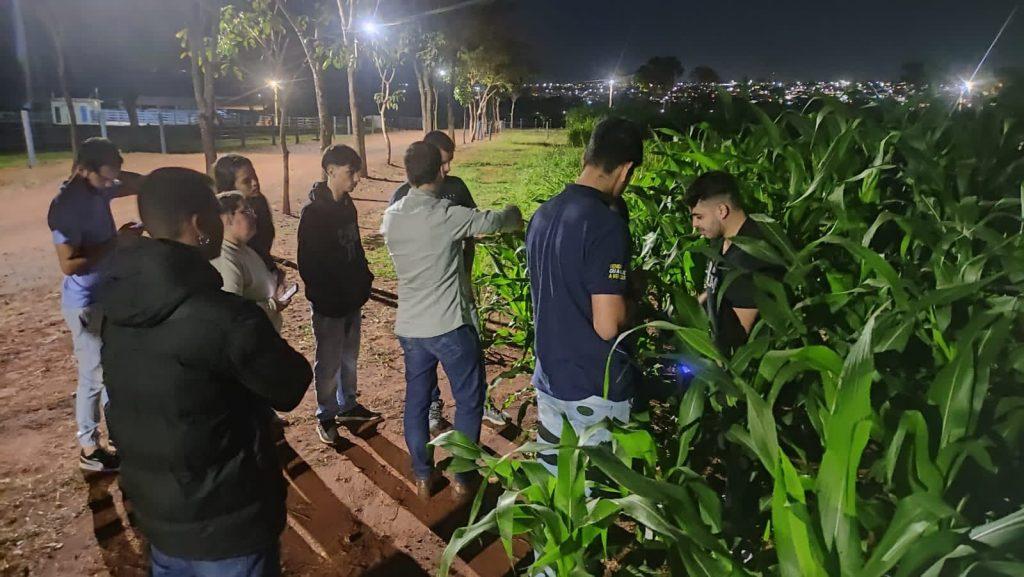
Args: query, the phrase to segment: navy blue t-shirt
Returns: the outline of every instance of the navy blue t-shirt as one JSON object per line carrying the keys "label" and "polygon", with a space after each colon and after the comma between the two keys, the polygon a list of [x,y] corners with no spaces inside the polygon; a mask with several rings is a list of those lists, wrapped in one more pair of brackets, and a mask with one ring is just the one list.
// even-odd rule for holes
{"label": "navy blue t-shirt", "polygon": [[[605,365],[613,344],[602,339],[594,329],[591,296],[597,294],[624,295],[627,290],[627,271],[630,261],[630,237],[626,220],[610,208],[598,190],[577,184],[570,184],[559,194],[541,205],[531,220],[527,235],[528,261],[536,330],[535,339],[536,366],[533,381],[537,389],[560,400],[575,401],[603,394]],[[634,377],[627,355],[620,346],[612,359],[608,400],[621,401],[632,398]]]}

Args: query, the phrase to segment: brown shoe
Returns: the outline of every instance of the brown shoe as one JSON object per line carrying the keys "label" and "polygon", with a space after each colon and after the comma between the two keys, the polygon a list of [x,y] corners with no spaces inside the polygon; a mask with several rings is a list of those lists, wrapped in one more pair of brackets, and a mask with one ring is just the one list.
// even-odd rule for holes
{"label": "brown shoe", "polygon": [[452,486],[452,491],[453,495],[457,501],[464,501],[470,499],[474,493],[475,486],[469,483],[464,483],[454,479],[451,484]]}
{"label": "brown shoe", "polygon": [[420,499],[429,500],[432,494],[432,490],[434,485],[434,478],[432,474],[430,477],[422,479],[417,479],[415,483],[417,495]]}

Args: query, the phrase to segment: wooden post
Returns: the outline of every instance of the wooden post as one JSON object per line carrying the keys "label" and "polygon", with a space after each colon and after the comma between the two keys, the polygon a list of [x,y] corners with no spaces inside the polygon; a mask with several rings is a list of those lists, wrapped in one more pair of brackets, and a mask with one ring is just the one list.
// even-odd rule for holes
{"label": "wooden post", "polygon": [[162,112],[161,110],[158,110],[159,140],[160,138],[161,153],[167,155],[167,147],[165,133],[165,127]]}
{"label": "wooden post", "polygon": [[246,129],[245,125],[246,121],[246,117],[245,114],[240,112],[239,117],[239,126],[241,146],[242,148],[246,148]]}
{"label": "wooden post", "polygon": [[[301,129],[299,123],[295,122],[293,122],[294,126],[294,131],[295,145],[299,144],[300,140],[300,131]],[[290,120],[295,120],[294,118]]]}

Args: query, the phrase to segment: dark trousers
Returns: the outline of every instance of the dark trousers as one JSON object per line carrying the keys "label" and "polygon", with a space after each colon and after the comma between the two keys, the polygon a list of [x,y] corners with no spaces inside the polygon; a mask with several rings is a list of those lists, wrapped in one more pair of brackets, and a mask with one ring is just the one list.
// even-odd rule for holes
{"label": "dark trousers", "polygon": [[156,547],[151,547],[151,577],[279,577],[281,573],[279,544],[276,544],[266,550],[250,555],[218,560],[191,560],[173,557],[160,552]]}
{"label": "dark trousers", "polygon": [[[486,384],[478,335],[473,327],[466,325],[442,335],[428,338],[416,338],[398,337],[404,352],[406,385],[404,421],[404,435],[411,457],[413,471],[417,478],[427,478],[433,469],[432,452],[427,445],[429,439],[428,412],[437,380],[436,372],[439,362],[448,377],[456,406],[454,427],[475,442],[479,441]],[[458,474],[459,481],[472,480],[473,474]]]}

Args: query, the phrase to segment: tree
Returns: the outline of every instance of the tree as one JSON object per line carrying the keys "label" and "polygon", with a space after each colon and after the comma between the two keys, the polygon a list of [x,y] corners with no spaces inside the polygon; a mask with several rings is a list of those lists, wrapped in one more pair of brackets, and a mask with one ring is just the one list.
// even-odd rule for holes
{"label": "tree", "polygon": [[68,114],[72,156],[77,157],[79,142],[78,134],[77,117],[72,97],[68,88],[64,43],[65,25],[61,14],[53,7],[49,1],[41,1],[35,4],[37,18],[42,21],[51,38],[56,57],[56,64],[59,84]]}
{"label": "tree", "polygon": [[360,0],[336,0],[339,16],[340,28],[342,39],[342,50],[340,64],[345,68],[347,77],[350,111],[357,152],[363,160],[359,174],[364,177],[368,175],[368,160],[366,156],[365,133],[360,112],[356,79],[359,57],[359,41],[355,26]]}
{"label": "tree", "polygon": [[250,0],[239,7],[228,5],[221,9],[220,30],[217,52],[222,59],[225,70],[232,69],[239,78],[252,74],[255,67],[242,64],[253,53],[263,65],[263,71],[269,73],[275,96],[275,116],[277,120],[283,167],[282,200],[282,213],[291,216],[289,152],[286,135],[286,104],[290,85],[293,80],[284,78],[287,68],[286,63],[291,37],[285,25],[285,19],[276,0]]}
{"label": "tree", "polygon": [[641,87],[657,97],[663,97],[674,87],[678,78],[682,76],[685,70],[678,58],[671,56],[657,56],[650,59],[637,70],[634,77],[635,82]]}
{"label": "tree", "polygon": [[319,122],[319,136],[321,153],[333,143],[334,127],[326,102],[325,89],[324,70],[339,59],[339,55],[324,39],[324,31],[329,20],[329,13],[326,5],[316,2],[313,6],[313,15],[297,13],[290,7],[295,1],[276,0],[277,5],[292,30],[301,43],[312,77]]}
{"label": "tree", "polygon": [[214,80],[219,73],[220,63],[217,49],[220,26],[220,7],[214,0],[192,0],[188,27],[177,34],[190,60],[190,69],[194,95],[199,113],[199,125],[207,174],[210,173],[216,160],[215,129],[216,117]]}
{"label": "tree", "polygon": [[386,111],[397,109],[399,104],[404,98],[405,90],[392,90],[391,86],[398,68],[402,64],[409,47],[409,38],[405,33],[396,38],[385,38],[381,36],[369,45],[370,49],[370,55],[380,78],[380,91],[373,96],[377,105],[381,123],[382,132],[386,143],[387,153],[387,164],[392,165],[392,151],[390,137],[387,130],[386,117]]}
{"label": "tree", "polygon": [[411,49],[414,53],[413,66],[420,98],[423,132],[427,132],[437,129],[436,111],[437,107],[437,91],[435,83],[435,78],[442,59],[447,40],[443,33],[437,32],[423,32],[420,27],[414,35],[414,45]]}
{"label": "tree", "polygon": [[484,137],[483,129],[486,125],[488,116],[488,105],[497,93],[507,88],[508,82],[507,74],[510,68],[510,54],[497,44],[484,44],[472,50],[460,50],[458,60],[459,86],[456,90],[456,96],[463,105],[469,105],[471,141]]}
{"label": "tree", "polygon": [[691,79],[695,82],[701,84],[717,84],[721,83],[721,78],[717,72],[713,68],[703,65],[695,67],[691,72]]}

